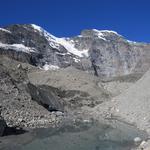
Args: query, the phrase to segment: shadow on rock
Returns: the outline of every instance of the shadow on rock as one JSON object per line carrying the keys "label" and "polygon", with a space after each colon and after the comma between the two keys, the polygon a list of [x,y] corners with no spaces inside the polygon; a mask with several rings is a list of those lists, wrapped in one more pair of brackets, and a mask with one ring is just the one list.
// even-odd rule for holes
{"label": "shadow on rock", "polygon": [[28,131],[21,128],[13,127],[6,127],[2,136],[16,135],[24,134],[24,133],[28,132]]}

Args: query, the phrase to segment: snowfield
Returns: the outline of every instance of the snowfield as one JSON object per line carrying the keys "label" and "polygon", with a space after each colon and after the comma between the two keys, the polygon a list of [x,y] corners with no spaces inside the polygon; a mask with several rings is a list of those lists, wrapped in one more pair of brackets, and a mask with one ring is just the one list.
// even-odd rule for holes
{"label": "snowfield", "polygon": [[42,36],[43,34],[48,41],[49,41],[49,45],[54,48],[59,48],[60,45],[64,47],[68,52],[75,55],[79,57],[88,57],[88,50],[85,50],[81,51],[76,48],[75,47],[73,43],[67,40],[67,38],[58,38],[49,33],[45,30],[39,26],[35,25],[36,24],[32,24],[32,27],[37,31],[41,33]]}
{"label": "snowfield", "polygon": [[6,44],[0,43],[0,48],[2,48],[6,50],[11,49],[9,50],[21,51],[26,53],[35,52],[35,49],[30,47],[27,47],[22,44]]}

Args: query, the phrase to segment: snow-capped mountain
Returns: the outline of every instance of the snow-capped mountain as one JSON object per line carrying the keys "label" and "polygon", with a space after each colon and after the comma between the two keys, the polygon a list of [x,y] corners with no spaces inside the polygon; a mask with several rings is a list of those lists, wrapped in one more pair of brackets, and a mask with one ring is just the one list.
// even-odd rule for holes
{"label": "snow-capped mountain", "polygon": [[68,40],[66,39],[68,38],[58,38],[52,35],[40,27],[34,24],[30,25],[36,30],[34,31],[37,31],[42,35],[48,40],[49,44],[52,48],[56,48],[57,49],[62,45],[68,52],[69,53],[70,53],[79,57],[83,57],[87,55],[88,55],[88,51],[86,50],[81,50],[81,51],[76,48],[75,47],[74,43]]}
{"label": "snow-capped mountain", "polygon": [[41,27],[34,24],[27,25],[11,25],[0,29],[0,54],[6,55],[15,59],[25,62],[27,62],[33,65],[38,66],[46,70],[64,68],[69,66],[73,66],[79,69],[81,69],[94,74],[98,76],[105,77],[111,77],[121,75],[125,75],[138,72],[138,73],[145,72],[149,67],[150,62],[149,58],[150,54],[150,45],[148,44],[133,42],[127,40],[122,36],[114,31],[90,29],[92,30],[83,30],[80,35],[74,37],[66,38],[60,38],[56,37],[49,33]]}

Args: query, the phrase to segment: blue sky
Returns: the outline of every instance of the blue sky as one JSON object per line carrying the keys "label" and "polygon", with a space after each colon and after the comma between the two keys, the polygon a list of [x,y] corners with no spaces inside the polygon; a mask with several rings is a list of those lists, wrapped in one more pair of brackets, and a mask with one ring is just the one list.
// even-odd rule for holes
{"label": "blue sky", "polygon": [[121,34],[130,40],[148,42],[150,42],[150,0],[0,0],[0,26],[3,26],[11,24],[23,24],[34,23],[39,25],[43,27],[48,31],[53,34],[59,37],[66,36],[66,37],[73,36],[79,34],[81,30],[86,29],[93,29],[91,28],[101,29],[114,30]]}

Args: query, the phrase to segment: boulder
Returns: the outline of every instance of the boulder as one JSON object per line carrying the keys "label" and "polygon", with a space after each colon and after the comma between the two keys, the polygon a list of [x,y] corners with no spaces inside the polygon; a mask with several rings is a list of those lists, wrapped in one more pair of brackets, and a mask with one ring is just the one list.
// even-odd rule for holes
{"label": "boulder", "polygon": [[44,85],[38,86],[34,85],[30,83],[28,83],[28,90],[33,100],[35,100],[39,104],[43,106],[50,111],[61,111],[63,112],[64,110],[63,105],[61,99],[56,95],[59,93],[57,88],[52,87]]}
{"label": "boulder", "polygon": [[7,126],[5,120],[4,121],[3,117],[0,116],[0,136],[3,136],[6,126]]}

